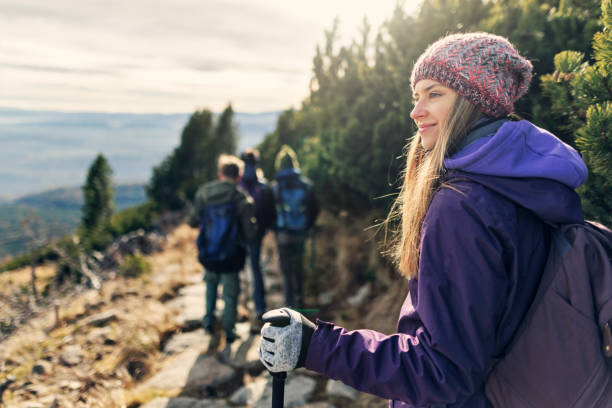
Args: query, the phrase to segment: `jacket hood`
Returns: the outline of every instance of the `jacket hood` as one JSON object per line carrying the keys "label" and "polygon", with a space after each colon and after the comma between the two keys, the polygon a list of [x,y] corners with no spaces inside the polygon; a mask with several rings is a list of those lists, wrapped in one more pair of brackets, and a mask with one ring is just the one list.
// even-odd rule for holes
{"label": "jacket hood", "polygon": [[296,176],[299,176],[301,173],[299,169],[293,168],[286,168],[281,170],[276,173],[276,179],[288,178]]}
{"label": "jacket hood", "polygon": [[586,166],[578,152],[549,132],[534,125],[527,121],[514,122],[503,119],[472,131],[467,138],[473,141],[456,153],[445,160],[444,164],[446,169],[451,170],[449,177],[461,176],[471,178],[533,212],[543,220],[556,223],[582,222],[583,218],[580,200],[574,189],[586,181],[588,172]]}
{"label": "jacket hood", "polygon": [[221,181],[217,180],[209,184],[205,187],[204,193],[207,203],[212,204],[217,204],[232,201],[240,194],[238,190],[236,185],[226,181]]}

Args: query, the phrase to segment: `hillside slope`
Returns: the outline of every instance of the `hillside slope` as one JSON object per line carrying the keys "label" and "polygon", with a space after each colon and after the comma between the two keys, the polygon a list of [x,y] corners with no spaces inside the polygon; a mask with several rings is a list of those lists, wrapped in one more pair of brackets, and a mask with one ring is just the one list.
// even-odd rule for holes
{"label": "hillside slope", "polygon": [[[27,251],[28,238],[21,224],[23,220],[30,219],[34,216],[40,218],[40,230],[43,235],[42,240],[59,238],[74,231],[81,221],[81,208],[83,204],[83,195],[81,187],[65,187],[29,195],[7,203],[0,203],[0,260],[5,257],[18,255]],[[140,184],[125,184],[116,186],[115,191],[115,204],[118,211],[141,203],[146,200],[144,185]]]}
{"label": "hillside slope", "polygon": [[[223,355],[224,343],[212,344],[198,328],[203,309],[202,267],[197,263],[194,242],[196,231],[183,225],[168,236],[164,251],[147,257],[153,268],[149,275],[131,279],[119,278],[105,283],[101,292],[90,291],[59,299],[59,321],[52,310],[42,312],[0,345],[0,383],[12,374],[16,379],[4,393],[3,399],[7,406],[24,407],[34,403],[46,407],[55,401],[56,407],[167,407],[169,399],[183,406],[201,406],[267,406],[268,376],[253,354],[257,344],[257,336],[247,334],[251,307],[248,274],[242,274],[243,289],[239,311],[239,331],[243,334],[236,347]],[[317,309],[316,317],[341,324],[350,329],[366,327],[386,332],[393,331],[406,288],[380,261],[372,242],[356,220],[336,219],[324,213],[316,240],[314,257],[309,261],[306,285],[308,306]],[[306,398],[295,406],[330,407],[386,407],[387,401],[365,394],[355,394],[343,389],[344,394],[333,394],[340,386],[304,370],[298,370],[288,384],[287,398]],[[273,235],[268,235],[264,243],[263,255],[269,308],[282,306],[281,283]],[[0,297],[27,284],[29,271],[23,270],[0,275]],[[53,277],[52,268],[40,270],[40,286]],[[313,253],[309,243],[307,258]]]}

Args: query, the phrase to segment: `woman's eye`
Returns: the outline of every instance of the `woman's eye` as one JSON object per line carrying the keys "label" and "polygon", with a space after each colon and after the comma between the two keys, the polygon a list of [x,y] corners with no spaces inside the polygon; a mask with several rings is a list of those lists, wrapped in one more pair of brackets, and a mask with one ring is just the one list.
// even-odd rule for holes
{"label": "woman's eye", "polygon": [[436,97],[441,96],[441,94],[437,92],[432,92],[429,94],[430,98],[432,98]]}

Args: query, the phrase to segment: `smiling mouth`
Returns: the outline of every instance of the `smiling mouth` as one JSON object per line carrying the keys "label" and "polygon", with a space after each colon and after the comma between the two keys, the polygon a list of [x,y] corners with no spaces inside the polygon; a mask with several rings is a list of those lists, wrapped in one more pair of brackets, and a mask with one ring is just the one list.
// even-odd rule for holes
{"label": "smiling mouth", "polygon": [[427,131],[437,125],[433,124],[429,124],[427,125],[421,125],[417,128],[420,130],[418,131],[422,133]]}

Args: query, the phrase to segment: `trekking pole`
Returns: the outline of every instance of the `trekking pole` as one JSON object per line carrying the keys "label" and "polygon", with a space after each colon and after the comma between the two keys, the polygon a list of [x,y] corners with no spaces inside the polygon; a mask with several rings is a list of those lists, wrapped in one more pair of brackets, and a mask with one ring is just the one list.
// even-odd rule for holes
{"label": "trekking pole", "polygon": [[[283,408],[284,404],[284,391],[285,381],[287,376],[287,372],[278,372],[276,373],[270,372],[273,377],[272,400],[272,408]],[[290,322],[290,316],[279,310],[274,310],[265,313],[262,317],[264,323],[269,322],[272,326],[281,327],[287,326]]]}

